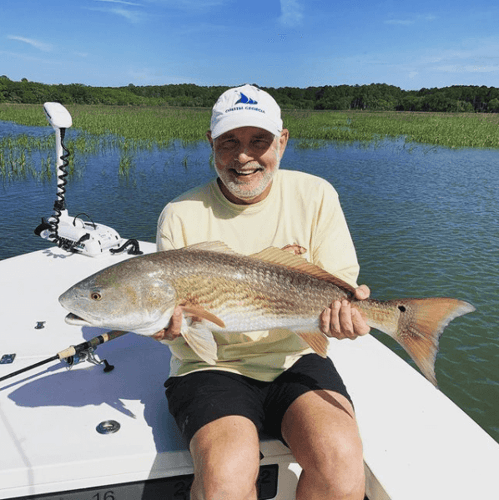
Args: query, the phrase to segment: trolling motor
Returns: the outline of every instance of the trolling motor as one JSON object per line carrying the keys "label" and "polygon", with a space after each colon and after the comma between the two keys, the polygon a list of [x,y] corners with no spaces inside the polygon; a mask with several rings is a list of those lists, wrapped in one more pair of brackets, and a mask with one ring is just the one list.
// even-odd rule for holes
{"label": "trolling motor", "polygon": [[104,225],[86,221],[77,217],[70,217],[66,208],[65,196],[68,172],[67,173],[68,160],[70,153],[64,144],[64,140],[66,129],[72,126],[72,118],[69,112],[62,104],[54,102],[46,102],[44,106],[44,111],[48,121],[55,131],[56,141],[57,191],[57,198],[54,203],[54,215],[48,218],[44,217],[41,223],[34,231],[36,235],[52,241],[60,247],[67,251],[94,257],[100,256],[108,251],[112,253],[118,253],[129,247],[128,253],[136,255],[141,254],[137,240],[129,240],[124,243],[122,239],[114,229]]}

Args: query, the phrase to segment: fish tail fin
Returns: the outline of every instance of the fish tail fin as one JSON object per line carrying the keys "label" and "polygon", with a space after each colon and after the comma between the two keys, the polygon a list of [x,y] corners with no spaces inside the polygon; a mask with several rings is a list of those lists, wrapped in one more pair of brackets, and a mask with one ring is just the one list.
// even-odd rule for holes
{"label": "fish tail fin", "polygon": [[182,321],[181,333],[191,349],[205,362],[211,365],[215,365],[218,358],[217,353],[217,346],[212,332],[201,322],[196,322],[189,326],[184,317]]}
{"label": "fish tail fin", "polygon": [[400,314],[397,327],[395,332],[386,332],[396,340],[409,354],[426,378],[436,386],[437,384],[434,367],[438,349],[439,339],[445,328],[453,319],[475,310],[471,304],[460,300],[449,298],[429,298],[425,299],[409,299],[389,301],[394,305]]}

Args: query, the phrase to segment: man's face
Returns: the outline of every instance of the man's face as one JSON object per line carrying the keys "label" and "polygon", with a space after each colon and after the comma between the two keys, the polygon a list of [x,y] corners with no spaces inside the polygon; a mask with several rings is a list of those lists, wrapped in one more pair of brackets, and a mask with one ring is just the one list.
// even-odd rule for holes
{"label": "man's face", "polygon": [[215,167],[221,183],[221,190],[228,200],[237,204],[252,204],[264,200],[270,191],[272,180],[279,167],[280,160],[284,152],[289,135],[287,130],[283,130],[280,137],[276,137],[266,130],[255,127],[242,127],[224,133],[213,141],[209,132],[208,137],[213,148]]}

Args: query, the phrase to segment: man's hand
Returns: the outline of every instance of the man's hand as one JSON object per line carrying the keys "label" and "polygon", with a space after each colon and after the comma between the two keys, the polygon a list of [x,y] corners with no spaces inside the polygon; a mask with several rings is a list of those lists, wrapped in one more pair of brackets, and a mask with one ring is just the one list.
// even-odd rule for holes
{"label": "man's hand", "polygon": [[[351,305],[348,300],[338,301],[333,302],[330,307],[325,309],[320,316],[320,328],[323,333],[329,337],[334,337],[340,339],[354,339],[365,334],[369,333],[370,329],[360,311]],[[370,289],[365,285],[361,285],[355,291],[355,298],[359,300],[366,300],[370,295]]]}
{"label": "man's hand", "polygon": [[295,243],[296,244],[289,244],[282,248],[282,250],[286,251],[295,255],[303,255],[307,250],[303,247],[302,247]]}
{"label": "man's hand", "polygon": [[171,341],[176,339],[181,335],[180,331],[182,322],[182,310],[180,306],[177,306],[174,311],[169,324],[167,328],[161,330],[155,334],[151,336],[154,339],[160,341],[164,340]]}

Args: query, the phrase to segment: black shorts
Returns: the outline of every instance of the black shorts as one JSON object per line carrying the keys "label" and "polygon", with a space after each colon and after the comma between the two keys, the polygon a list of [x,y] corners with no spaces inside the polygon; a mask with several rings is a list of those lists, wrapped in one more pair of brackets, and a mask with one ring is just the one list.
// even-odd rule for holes
{"label": "black shorts", "polygon": [[331,360],[314,354],[304,356],[272,382],[264,382],[225,371],[210,370],[191,373],[180,377],[170,377],[165,384],[169,409],[188,444],[199,429],[210,422],[229,415],[237,415],[246,417],[252,421],[259,432],[282,441],[286,445],[281,433],[281,423],[287,409],[298,397],[307,392],[315,390],[330,390],[340,393],[351,402],[351,399],[341,378]]}

